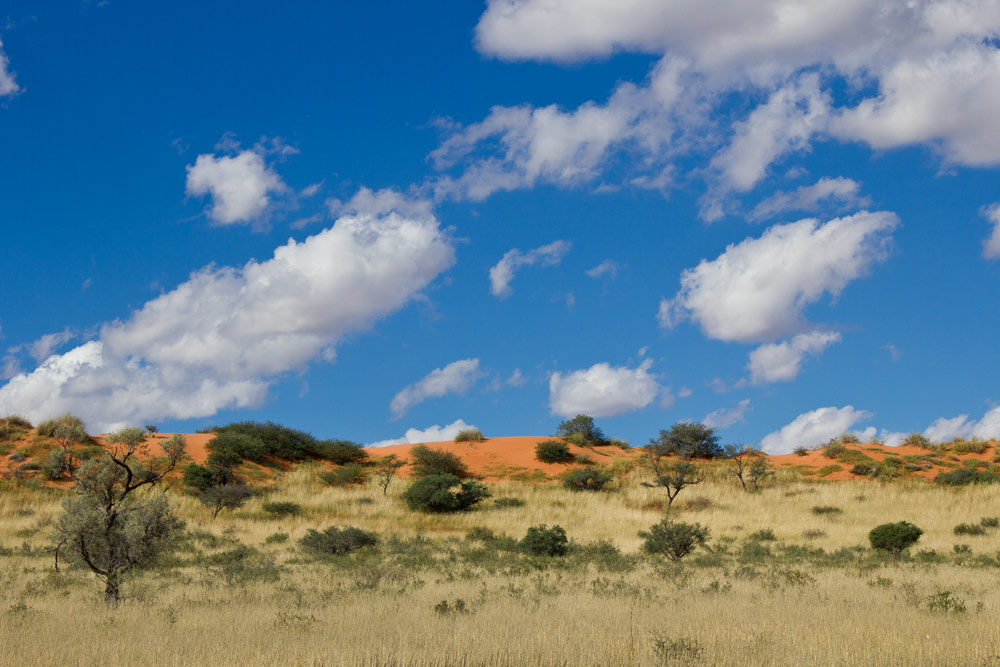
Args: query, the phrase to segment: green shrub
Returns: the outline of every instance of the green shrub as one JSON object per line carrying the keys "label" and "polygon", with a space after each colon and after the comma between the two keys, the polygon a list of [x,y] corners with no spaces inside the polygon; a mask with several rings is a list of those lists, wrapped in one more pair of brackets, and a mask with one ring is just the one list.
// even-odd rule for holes
{"label": "green shrub", "polygon": [[66,471],[68,460],[68,455],[66,451],[62,449],[54,449],[49,452],[46,462],[42,467],[42,474],[48,480],[57,480],[62,478],[66,475]]}
{"label": "green shrub", "polygon": [[323,440],[316,443],[315,447],[315,451],[318,456],[337,465],[345,465],[353,463],[361,463],[367,460],[368,454],[361,445],[350,441],[342,440]]}
{"label": "green shrub", "polygon": [[684,457],[709,459],[723,457],[726,453],[713,429],[701,423],[677,422],[668,430],[660,430],[658,437],[650,440],[648,447],[659,456],[678,455]]}
{"label": "green shrub", "polygon": [[955,443],[950,450],[957,454],[967,454],[971,453],[978,454],[984,454],[990,445],[985,442],[979,441],[972,441]]}
{"label": "green shrub", "polygon": [[563,480],[563,484],[565,488],[576,491],[601,491],[612,479],[612,475],[592,466],[586,466],[586,467],[573,470],[566,475]]}
{"label": "green shrub", "polygon": [[30,430],[33,428],[32,422],[26,418],[16,414],[14,415],[8,415],[2,419],[3,421],[10,426],[21,429]]}
{"label": "green shrub", "polygon": [[303,513],[303,508],[297,503],[289,501],[269,501],[262,504],[263,511],[276,517],[298,516]]}
{"label": "green shrub", "polygon": [[278,544],[286,542],[289,538],[289,534],[285,532],[276,532],[265,538],[264,544]]}
{"label": "green shrub", "polygon": [[602,430],[596,426],[592,417],[580,414],[569,420],[561,422],[557,428],[556,435],[562,437],[567,441],[580,446],[602,446],[608,443]]}
{"label": "green shrub", "polygon": [[528,528],[526,535],[519,543],[520,550],[528,554],[538,556],[564,556],[568,551],[568,541],[565,530],[557,525],[549,528],[544,524]]}
{"label": "green shrub", "polygon": [[203,465],[191,464],[184,468],[183,477],[183,482],[187,485],[199,490],[206,490],[216,484],[216,473]]}
{"label": "green shrub", "polygon": [[794,448],[793,453],[798,456],[808,456],[809,450],[802,446]]}
{"label": "green shrub", "polygon": [[461,430],[457,433],[454,439],[455,443],[464,442],[481,442],[485,439],[481,431],[477,429],[471,428]]}
{"label": "green shrub", "polygon": [[512,508],[521,507],[526,504],[523,499],[514,497],[501,497],[494,500],[494,506],[498,508]]}
{"label": "green shrub", "polygon": [[271,422],[261,423],[262,422],[244,421],[230,424],[213,429],[217,437],[224,434],[240,434],[250,436],[263,443],[265,455],[287,460],[301,460],[317,456],[316,447],[317,441],[312,435]]}
{"label": "green shrub", "polygon": [[772,529],[768,528],[756,531],[748,536],[747,540],[760,542],[765,541],[776,541],[777,537]]}
{"label": "green shrub", "polygon": [[994,528],[1000,526],[1000,517],[982,517],[979,524],[985,528]]}
{"label": "green shrub", "polygon": [[844,444],[837,441],[832,441],[824,446],[822,450],[824,458],[837,459],[849,450]]}
{"label": "green shrub", "polygon": [[412,476],[416,478],[441,475],[452,475],[461,479],[466,479],[472,476],[464,462],[455,454],[440,450],[432,449],[424,445],[416,445],[411,450]]}
{"label": "green shrub", "polygon": [[240,484],[224,484],[202,490],[198,495],[198,500],[212,512],[213,519],[224,509],[236,509],[242,507],[255,493],[254,489]]}
{"label": "green shrub", "polygon": [[841,435],[839,439],[842,444],[856,444],[860,442],[860,438],[856,433],[848,432]]}
{"label": "green shrub", "polygon": [[929,448],[931,445],[931,441],[925,436],[919,433],[912,433],[903,440],[902,444],[924,448]]}
{"label": "green shrub", "polygon": [[473,505],[491,496],[485,486],[473,481],[463,481],[455,475],[430,475],[416,480],[403,494],[403,499],[411,510],[435,513],[447,513],[469,510]]}
{"label": "green shrub", "polygon": [[331,471],[327,471],[319,473],[319,478],[326,484],[331,486],[340,487],[355,484],[363,484],[366,479],[364,468],[359,463],[349,463],[351,464],[336,467]]}
{"label": "green shrub", "polygon": [[45,420],[38,425],[37,430],[38,434],[45,437],[55,437],[56,429],[60,427],[77,428],[85,432],[84,422],[79,418],[69,413],[65,413],[57,417]]}
{"label": "green shrub", "polygon": [[909,522],[902,521],[893,523],[886,523],[878,526],[869,532],[869,540],[873,549],[890,553],[898,559],[904,551],[916,543],[923,533],[922,529]]}
{"label": "green shrub", "polygon": [[938,483],[950,486],[963,486],[971,484],[988,484],[1000,481],[1000,476],[994,473],[970,468],[958,468],[958,469],[940,472],[935,476],[934,481]]}
{"label": "green shrub", "polygon": [[311,529],[300,539],[299,544],[304,550],[319,555],[346,555],[354,552],[366,546],[374,546],[377,542],[377,535],[349,526],[342,528],[331,526],[321,532]]}
{"label": "green shrub", "polygon": [[19,468],[20,470],[27,471],[42,471],[43,466],[40,462],[34,461],[30,461],[22,464]]}
{"label": "green shrub", "polygon": [[230,473],[241,464],[243,459],[239,453],[232,449],[224,448],[221,448],[211,451],[206,460],[207,467],[219,473]]}
{"label": "green shrub", "polygon": [[208,445],[212,452],[211,456],[222,456],[234,461],[227,467],[233,467],[239,464],[241,458],[256,462],[262,461],[268,455],[268,448],[262,440],[248,433],[233,431],[219,432],[213,440]]}
{"label": "green shrub", "polygon": [[836,506],[815,506],[811,508],[812,513],[819,515],[839,514],[842,513],[842,509]]}
{"label": "green shrub", "polygon": [[538,443],[535,448],[535,455],[537,460],[544,463],[568,463],[573,461],[574,457],[566,443],[558,440],[547,440]]}
{"label": "green shrub", "polygon": [[649,531],[640,532],[639,536],[644,540],[643,549],[647,553],[665,556],[674,561],[678,561],[693,551],[697,546],[705,544],[709,536],[709,530],[699,524],[692,524],[665,519],[650,527]]}
{"label": "green shrub", "polygon": [[957,535],[982,535],[986,532],[984,527],[980,524],[960,523],[954,527],[953,532]]}

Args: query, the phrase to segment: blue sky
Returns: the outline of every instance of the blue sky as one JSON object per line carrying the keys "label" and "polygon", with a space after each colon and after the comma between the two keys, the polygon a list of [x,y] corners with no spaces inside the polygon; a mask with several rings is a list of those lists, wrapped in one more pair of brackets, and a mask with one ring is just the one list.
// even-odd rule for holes
{"label": "blue sky", "polygon": [[693,0],[505,0],[486,3],[127,3],[6,3],[0,21],[0,211],[5,243],[0,290],[0,414],[80,414],[94,431],[143,422],[182,432],[239,419],[268,419],[364,443],[447,438],[466,423],[493,435],[546,434],[568,415],[592,413],[606,432],[639,444],[678,420],[707,421],[723,438],[782,452],[854,430],[896,443],[903,433],[922,431],[935,438],[1000,436],[996,294],[1000,276],[1000,10],[992,1],[928,0],[922,2],[731,0],[711,11]]}

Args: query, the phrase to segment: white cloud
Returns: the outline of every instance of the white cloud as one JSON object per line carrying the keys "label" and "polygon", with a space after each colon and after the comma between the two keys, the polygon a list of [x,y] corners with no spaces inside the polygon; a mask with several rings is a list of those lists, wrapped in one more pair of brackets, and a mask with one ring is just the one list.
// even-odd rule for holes
{"label": "white cloud", "polygon": [[272,258],[263,262],[252,261],[241,267],[205,267],[173,290],[145,304],[126,320],[104,324],[98,338],[61,355],[50,357],[31,373],[18,374],[0,389],[0,412],[22,413],[36,420],[67,411],[81,415],[92,429],[105,430],[126,423],[141,423],[146,419],[207,417],[222,408],[258,405],[264,399],[270,380],[285,372],[300,369],[315,358],[333,360],[335,346],[345,335],[367,329],[377,320],[401,308],[455,261],[453,244],[434,218],[410,219],[393,212],[382,216],[363,215],[342,217],[331,227],[301,242],[292,240],[276,249]]}
{"label": "white cloud", "polygon": [[611,259],[607,259],[596,266],[586,271],[585,274],[589,277],[596,279],[606,276],[610,278],[614,279],[622,268],[621,264]]}
{"label": "white cloud", "polygon": [[513,387],[522,387],[528,382],[519,368],[515,368],[512,373],[506,381],[506,384]]}
{"label": "white cloud", "polygon": [[982,213],[993,225],[993,229],[991,234],[983,243],[983,256],[988,259],[993,259],[1000,258],[1000,202],[997,202],[984,209]]}
{"label": "white cloud", "polygon": [[245,150],[233,156],[198,155],[194,165],[187,166],[186,192],[192,196],[212,195],[212,206],[208,213],[212,219],[223,225],[251,222],[261,219],[267,212],[271,202],[269,195],[287,192],[287,187],[280,178],[265,162],[261,154],[252,150]]}
{"label": "white cloud", "polygon": [[[801,446],[811,448],[821,444],[850,430],[854,423],[872,418],[872,413],[856,410],[852,405],[841,408],[825,407],[801,414],[780,430],[769,434],[762,439],[760,445],[761,449],[770,454],[777,455],[790,453],[797,447]],[[874,435],[874,430],[870,434],[866,431],[864,435]]]}
{"label": "white cloud", "polygon": [[523,267],[538,264],[545,266],[553,266],[558,265],[571,248],[570,241],[559,240],[524,253],[516,248],[508,251],[496,265],[490,268],[489,275],[491,286],[491,294],[502,299],[507,298],[513,291],[510,284],[518,270]]}
{"label": "white cloud", "polygon": [[851,281],[865,274],[873,264],[886,258],[891,240],[889,233],[897,226],[898,218],[891,212],[861,212],[851,216],[834,219],[822,225],[814,218],[771,227],[759,238],[749,238],[738,244],[728,246],[724,253],[712,261],[704,260],[681,274],[681,289],[672,300],[665,299],[660,303],[659,319],[662,326],[671,327],[686,317],[697,322],[707,337],[721,340],[746,342],[770,340],[804,328],[802,309],[827,293],[835,296]]}
{"label": "white cloud", "polygon": [[771,94],[767,102],[754,109],[746,120],[736,124],[735,136],[730,145],[716,155],[711,162],[711,167],[719,170],[728,186],[737,191],[749,191],[764,177],[767,166],[786,153],[806,148],[812,135],[824,126],[828,114],[829,98],[820,90],[818,74],[809,74],[780,88]]}
{"label": "white cloud", "polygon": [[16,83],[13,72],[9,71],[9,60],[3,49],[3,43],[0,39],[0,96],[11,96],[21,91],[20,86]]}
{"label": "white cloud", "polygon": [[646,407],[655,399],[661,388],[649,370],[653,362],[647,358],[635,369],[619,366],[613,367],[606,363],[599,363],[587,369],[564,373],[555,372],[550,376],[549,389],[549,399],[550,409],[553,414],[568,417],[585,414],[595,417],[607,417]]}
{"label": "white cloud", "polygon": [[702,421],[703,424],[714,429],[726,429],[738,423],[745,423],[746,419],[746,413],[753,408],[750,407],[751,399],[743,399],[735,406],[728,408],[720,408],[708,414]]}
{"label": "white cloud", "polygon": [[759,203],[748,216],[751,221],[758,221],[773,217],[786,211],[814,211],[824,204],[828,203],[844,208],[857,208],[869,205],[868,198],[860,196],[860,184],[852,179],[842,177],[830,178],[825,177],[810,186],[802,186],[791,192],[778,192]]}
{"label": "white cloud", "polygon": [[966,438],[975,437],[987,439],[1000,438],[1000,407],[994,407],[987,412],[980,421],[970,420],[968,414],[963,414],[953,418],[938,418],[924,431],[924,435],[933,441],[939,442],[951,440],[956,437]]}
{"label": "white cloud", "polygon": [[29,346],[29,351],[33,359],[39,362],[49,357],[53,351],[74,338],[76,335],[68,328],[60,332],[45,334]]}
{"label": "white cloud", "polygon": [[431,397],[441,397],[451,393],[463,393],[473,386],[480,376],[478,359],[465,359],[453,362],[442,368],[436,369],[417,382],[404,388],[391,400],[390,409],[394,420],[403,417],[408,409]]}
{"label": "white cloud", "polygon": [[406,444],[415,444],[433,442],[452,441],[459,432],[466,429],[476,429],[474,425],[468,424],[460,418],[454,422],[445,426],[434,425],[422,430],[414,428],[410,428],[406,430],[404,437],[384,440],[366,444],[366,448],[375,448]]}
{"label": "white cloud", "polygon": [[802,361],[806,355],[817,355],[829,345],[841,341],[841,335],[836,332],[825,332],[815,331],[809,333],[797,335],[790,340],[779,343],[762,345],[749,353],[747,368],[751,373],[751,380],[755,384],[794,380],[799,373]]}

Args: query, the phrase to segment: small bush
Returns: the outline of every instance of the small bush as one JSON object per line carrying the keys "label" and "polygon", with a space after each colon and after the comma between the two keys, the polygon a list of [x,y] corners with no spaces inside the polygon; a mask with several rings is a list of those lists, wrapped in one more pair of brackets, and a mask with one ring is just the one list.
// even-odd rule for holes
{"label": "small bush", "polygon": [[318,456],[337,465],[359,464],[367,460],[368,454],[361,445],[350,441],[342,440],[324,440],[316,443],[315,447],[315,451]]}
{"label": "small bush", "polygon": [[458,455],[448,452],[429,448],[423,445],[417,445],[411,449],[412,476],[416,478],[443,475],[452,475],[461,479],[466,479],[472,476],[467,467]]}
{"label": "small bush", "polygon": [[67,458],[67,453],[61,449],[54,449],[49,452],[46,463],[42,468],[42,474],[48,480],[56,480],[60,479],[66,474]]}
{"label": "small bush", "polygon": [[71,428],[78,428],[85,431],[84,422],[79,418],[69,413],[65,413],[57,417],[45,420],[38,425],[37,430],[38,434],[45,437],[55,437],[56,429],[61,426]]}
{"label": "small bush", "polygon": [[464,511],[490,496],[486,486],[473,481],[462,482],[456,475],[430,475],[416,480],[403,494],[403,499],[411,510],[435,513],[446,513]]}
{"label": "small bush", "polygon": [[472,428],[461,430],[457,433],[453,441],[457,443],[464,442],[480,442],[485,440],[485,439],[481,431],[477,429]]}
{"label": "small bush", "polygon": [[935,476],[934,481],[938,483],[950,486],[963,486],[971,484],[988,484],[1000,481],[1000,476],[994,473],[970,468],[959,468],[954,470],[944,471]]}
{"label": "small bush", "polygon": [[547,440],[538,443],[535,448],[535,456],[538,461],[551,464],[560,463],[569,463],[573,461],[574,457],[566,443],[558,440]]}
{"label": "small bush", "polygon": [[818,515],[825,515],[840,514],[842,513],[842,509],[836,506],[815,506],[811,508],[811,512]]}
{"label": "small bush", "polygon": [[931,445],[931,441],[925,436],[919,433],[912,433],[903,440],[902,444],[924,448],[929,448]]}
{"label": "small bush", "polygon": [[822,451],[825,458],[836,459],[838,458],[848,451],[848,448],[843,444],[837,441],[833,441],[823,447]]}
{"label": "small bush", "polygon": [[19,415],[8,415],[2,419],[9,425],[21,429],[31,430],[33,426],[30,420]]}
{"label": "small bush", "polygon": [[903,521],[900,522],[881,524],[869,532],[869,540],[873,549],[890,553],[898,559],[904,551],[916,543],[923,533],[922,529],[909,522]]}
{"label": "small bush", "polygon": [[346,555],[354,552],[366,546],[374,546],[377,542],[377,536],[357,528],[348,526],[341,528],[332,525],[322,532],[311,529],[300,539],[299,544],[304,550],[319,555]]}
{"label": "small bush", "polygon": [[953,532],[957,535],[984,535],[986,531],[984,527],[980,524],[960,523],[954,527]]}
{"label": "small bush", "polygon": [[284,532],[276,532],[265,538],[264,544],[278,544],[286,542],[289,538],[289,534]]}
{"label": "small bush", "polygon": [[528,528],[525,536],[519,544],[521,551],[535,556],[564,556],[568,550],[568,541],[565,530],[557,525],[549,528],[544,524]]}
{"label": "small bush", "polygon": [[183,477],[183,482],[187,485],[199,490],[203,491],[210,488],[216,484],[216,473],[203,465],[191,464],[184,468]]}
{"label": "small bush", "polygon": [[776,541],[777,537],[772,529],[766,528],[757,531],[749,535],[747,539],[751,541],[755,541],[759,542],[766,541]]}
{"label": "small bush", "polygon": [[209,458],[210,465],[216,465],[211,461],[212,457],[217,457],[217,460],[223,459],[229,462],[227,467],[233,467],[240,463],[240,458],[256,462],[262,461],[268,455],[268,449],[264,442],[255,436],[245,433],[235,432],[221,432],[208,444],[212,452]]}
{"label": "small bush", "polygon": [[952,451],[957,454],[967,454],[971,453],[978,454],[984,454],[990,446],[985,442],[979,441],[970,441],[968,442],[963,442],[955,443],[951,448]]}
{"label": "small bush", "polygon": [[565,488],[576,491],[601,491],[612,479],[611,475],[595,467],[587,466],[587,467],[576,469],[569,472],[564,478],[563,483]]}
{"label": "small bush", "polygon": [[1000,526],[1000,517],[997,517],[982,517],[979,524],[985,528],[994,528]]}
{"label": "small bush", "polygon": [[663,555],[674,561],[678,561],[687,555],[698,546],[705,544],[709,536],[709,530],[699,524],[692,524],[665,519],[650,528],[648,532],[640,532],[639,536],[644,539],[643,550],[653,555]]}
{"label": "small bush", "polygon": [[604,446],[607,441],[601,429],[596,426],[592,417],[580,414],[569,420],[561,422],[557,428],[556,435],[563,438],[568,442],[581,446]]}
{"label": "small bush", "polygon": [[297,503],[289,501],[269,501],[262,504],[263,511],[276,517],[298,516],[303,514],[303,508]]}
{"label": "small bush", "polygon": [[856,433],[848,432],[841,435],[839,439],[842,444],[856,444],[860,442],[860,438]]}
{"label": "small bush", "polygon": [[927,607],[930,612],[959,614],[967,612],[967,607],[965,601],[946,590],[941,590],[927,597]]}
{"label": "small bush", "polygon": [[522,507],[526,504],[523,499],[514,497],[502,497],[500,498],[496,498],[493,505],[498,508],[511,508]]}
{"label": "small bush", "polygon": [[802,446],[794,448],[793,453],[797,456],[808,456],[809,450]]}
{"label": "small bush", "polygon": [[225,484],[211,487],[200,492],[198,498],[201,503],[212,512],[213,519],[224,509],[236,509],[242,507],[255,493],[252,488],[237,484]]}
{"label": "small bush", "polygon": [[352,463],[347,465],[337,467],[330,471],[321,472],[318,477],[326,484],[331,486],[340,487],[355,484],[363,484],[366,479],[364,468],[359,463]]}

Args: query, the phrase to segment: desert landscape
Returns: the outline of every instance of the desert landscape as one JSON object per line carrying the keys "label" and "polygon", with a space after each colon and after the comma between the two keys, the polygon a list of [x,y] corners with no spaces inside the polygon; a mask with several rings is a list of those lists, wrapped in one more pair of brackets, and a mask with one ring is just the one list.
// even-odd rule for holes
{"label": "desert landscape", "polygon": [[[162,551],[123,575],[120,598],[109,604],[101,582],[64,543],[56,561],[57,536],[66,497],[87,493],[68,480],[102,455],[121,456],[122,445],[107,435],[70,442],[52,421],[34,428],[2,421],[4,469],[0,488],[0,555],[6,580],[0,602],[0,664],[88,664],[627,665],[822,665],[836,652],[840,664],[999,664],[1000,640],[994,619],[1000,610],[998,531],[1000,450],[994,441],[931,443],[895,447],[860,442],[850,433],[823,447],[772,458],[747,449],[700,459],[688,451],[662,453],[670,466],[690,461],[697,470],[668,507],[667,486],[657,485],[650,455],[657,444],[638,449],[617,441],[587,442],[571,420],[560,425],[560,436],[484,438],[472,432],[455,441],[348,451],[351,462],[337,463],[310,453],[291,461],[266,455],[233,464],[227,484],[251,491],[237,503],[213,510],[209,486],[195,488],[189,468],[213,469],[213,453],[249,440],[305,436],[293,429],[249,422],[182,437],[188,446],[177,467],[140,493],[143,503],[162,494],[182,524]],[[421,469],[421,448],[445,455],[436,465],[459,465],[459,477],[487,492],[466,508],[415,507],[406,492],[441,471]],[[923,532],[897,553],[873,547],[868,533],[881,524],[906,521]],[[139,458],[154,471],[172,434],[142,432]],[[703,529],[703,539],[674,535],[658,546],[647,537],[657,524]],[[737,474],[740,455],[764,462],[753,489],[744,490]],[[939,475],[965,469],[983,474],[973,483],[946,483]],[[383,486],[380,461],[407,461]],[[600,485],[572,485],[584,469],[603,475]],[[65,471],[45,466],[61,452],[73,452]],[[689,423],[662,433],[658,443],[670,447],[669,433],[691,436]],[[372,538],[337,541],[353,528]],[[868,462],[881,462],[900,460],[873,475]]]}

